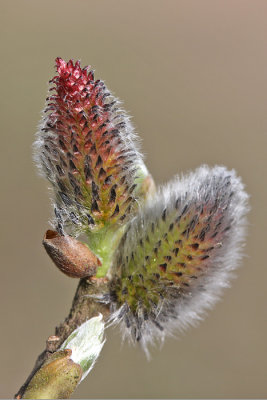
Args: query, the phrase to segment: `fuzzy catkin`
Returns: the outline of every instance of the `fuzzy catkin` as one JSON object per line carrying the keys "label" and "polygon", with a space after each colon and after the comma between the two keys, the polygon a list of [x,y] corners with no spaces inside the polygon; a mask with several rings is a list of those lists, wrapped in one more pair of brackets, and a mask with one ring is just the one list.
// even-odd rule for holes
{"label": "fuzzy catkin", "polygon": [[55,227],[62,235],[66,229],[72,234],[96,232],[107,226],[124,223],[138,209],[138,179],[148,174],[138,149],[138,141],[127,114],[121,108],[120,103],[108,90],[103,81],[95,80],[93,71],[88,67],[82,69],[78,60],[74,65],[72,60],[66,62],[60,58],[56,59],[57,74],[51,81],[53,94],[48,97],[43,119],[35,144],[35,159],[41,171],[52,185],[54,193],[55,215]]}
{"label": "fuzzy catkin", "polygon": [[203,166],[185,177],[177,178],[165,186],[159,189],[153,201],[146,205],[129,225],[122,239],[113,262],[113,269],[111,275],[111,299],[113,313],[111,319],[113,323],[122,322],[124,334],[134,341],[140,341],[146,351],[148,344],[156,339],[163,340],[166,334],[179,330],[183,330],[199,321],[218,298],[223,288],[228,286],[231,273],[238,265],[241,257],[244,239],[248,197],[241,181],[236,175],[235,171],[229,171],[225,168],[217,166],[213,168]]}

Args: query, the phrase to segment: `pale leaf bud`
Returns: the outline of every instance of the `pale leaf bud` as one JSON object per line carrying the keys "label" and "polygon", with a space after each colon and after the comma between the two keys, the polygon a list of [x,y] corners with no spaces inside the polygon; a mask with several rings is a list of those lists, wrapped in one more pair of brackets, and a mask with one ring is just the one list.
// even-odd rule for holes
{"label": "pale leaf bud", "polygon": [[83,380],[92,369],[100,353],[105,342],[104,335],[104,330],[105,326],[102,314],[99,315],[90,319],[77,328],[66,340],[61,347],[61,349],[71,349],[72,351],[71,359],[76,363],[80,365],[83,372],[81,380]]}

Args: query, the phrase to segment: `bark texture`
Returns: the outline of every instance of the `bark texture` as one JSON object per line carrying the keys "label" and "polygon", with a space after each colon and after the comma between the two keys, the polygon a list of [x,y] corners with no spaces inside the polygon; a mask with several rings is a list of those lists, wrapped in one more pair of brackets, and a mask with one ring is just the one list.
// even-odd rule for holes
{"label": "bark texture", "polygon": [[109,306],[98,301],[96,296],[101,295],[107,292],[108,282],[107,278],[88,278],[86,279],[81,279],[78,285],[69,314],[65,321],[55,328],[55,335],[50,336],[47,340],[45,349],[38,357],[32,371],[26,381],[15,395],[15,399],[21,399],[23,396],[30,382],[38,370],[42,367],[44,363],[48,361],[73,331],[90,318],[97,316],[100,312],[103,316],[104,320],[107,320],[109,315]]}

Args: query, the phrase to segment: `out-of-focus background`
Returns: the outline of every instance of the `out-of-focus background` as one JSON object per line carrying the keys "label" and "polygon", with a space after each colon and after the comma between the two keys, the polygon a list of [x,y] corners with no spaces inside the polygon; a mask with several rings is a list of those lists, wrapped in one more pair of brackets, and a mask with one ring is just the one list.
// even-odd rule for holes
{"label": "out-of-focus background", "polygon": [[203,163],[225,165],[229,168],[235,168],[242,177],[251,196],[251,211],[245,259],[231,288],[225,292],[224,298],[198,327],[190,330],[178,340],[174,338],[168,339],[162,349],[154,348],[149,363],[139,348],[122,345],[118,329],[108,329],[106,344],[96,366],[74,394],[75,398],[154,398],[267,397],[267,314],[266,217],[267,189],[266,181],[267,111],[267,2],[259,0],[99,0],[45,0],[2,0],[0,4],[1,86],[0,100],[1,126],[1,189],[0,206],[1,218],[0,343],[0,397],[12,397],[28,375],[38,354],[43,350],[46,338],[54,332],[54,327],[67,315],[77,282],[61,274],[52,264],[41,245],[42,238],[52,212],[46,182],[38,177],[32,161],[32,142],[47,93],[47,83],[54,73],[54,60],[57,56],[82,60],[82,65],[91,64],[98,78],[104,79],[107,85],[124,103],[141,138],[147,164],[157,183],[163,183],[177,173],[195,168]]}

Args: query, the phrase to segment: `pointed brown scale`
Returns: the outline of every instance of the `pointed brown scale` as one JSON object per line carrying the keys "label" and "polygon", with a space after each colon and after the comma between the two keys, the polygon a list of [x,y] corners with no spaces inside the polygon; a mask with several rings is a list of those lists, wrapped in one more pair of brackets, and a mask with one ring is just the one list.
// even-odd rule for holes
{"label": "pointed brown scale", "polygon": [[99,201],[100,200],[99,193],[99,189],[97,185],[93,180],[91,185],[92,189],[92,197],[95,201]]}
{"label": "pointed brown scale", "polygon": [[72,160],[71,158],[69,161],[69,165],[70,169],[72,172],[77,171],[77,169],[73,161]]}
{"label": "pointed brown scale", "polygon": [[175,219],[175,223],[179,226],[180,220],[181,220],[181,216],[180,215]]}
{"label": "pointed brown scale", "polygon": [[198,216],[196,215],[195,215],[190,222],[187,227],[187,229],[189,233],[193,231],[195,228],[199,220]]}
{"label": "pointed brown scale", "polygon": [[104,179],[106,175],[106,170],[105,172],[104,168],[101,167],[98,175],[98,179],[100,180]]}
{"label": "pointed brown scale", "polygon": [[123,206],[125,206],[125,208],[128,204],[133,202],[134,200],[135,199],[131,196],[127,198],[122,205]]}
{"label": "pointed brown scale", "polygon": [[67,150],[66,146],[63,140],[60,138],[59,141],[59,145],[62,150],[65,151]]}
{"label": "pointed brown scale", "polygon": [[110,205],[115,203],[116,197],[116,190],[117,186],[115,183],[115,186],[114,184],[110,190],[108,204]]}
{"label": "pointed brown scale", "polygon": [[94,220],[90,214],[87,214],[88,222],[89,225],[95,225],[95,224]]}
{"label": "pointed brown scale", "polygon": [[137,184],[133,184],[135,185],[132,185],[128,191],[129,195],[130,193],[131,195],[137,186]]}
{"label": "pointed brown scale", "polygon": [[69,172],[68,175],[69,181],[74,190],[78,187],[79,189],[79,183],[75,177],[74,175]]}
{"label": "pointed brown scale", "polygon": [[169,244],[168,235],[167,231],[163,236],[163,238],[165,242],[165,243]]}
{"label": "pointed brown scale", "polygon": [[[59,193],[60,196],[63,200],[62,193],[63,193],[67,191],[66,189],[66,185],[64,184],[60,178],[57,179],[57,184],[59,188],[62,191],[60,192]],[[71,205],[71,200],[70,203]]]}
{"label": "pointed brown scale", "polygon": [[99,147],[99,150],[101,150],[101,152],[105,151],[105,149],[110,143],[110,141],[108,140],[104,140],[106,141],[103,141]]}
{"label": "pointed brown scale", "polygon": [[181,213],[181,216],[184,216],[189,208],[189,206],[190,205],[186,204],[183,209]]}
{"label": "pointed brown scale", "polygon": [[117,204],[113,213],[111,216],[111,218],[113,218],[118,215],[120,210],[119,209],[119,205]]}
{"label": "pointed brown scale", "polygon": [[102,159],[100,155],[98,155],[97,161],[95,167],[96,168],[97,168],[103,165],[103,163]]}
{"label": "pointed brown scale", "polygon": [[201,252],[204,253],[212,251],[214,248],[214,246],[212,246],[207,248],[201,249]]}
{"label": "pointed brown scale", "polygon": [[95,200],[92,202],[91,211],[93,214],[97,214],[95,213],[99,214],[100,212],[99,207],[97,201]]}
{"label": "pointed brown scale", "polygon": [[172,258],[171,256],[164,256],[164,260],[168,262],[168,263],[171,262]]}
{"label": "pointed brown scale", "polygon": [[132,203],[127,207],[126,212],[126,214],[130,214],[130,213],[132,209]]}
{"label": "pointed brown scale", "polygon": [[96,156],[97,155],[96,146],[97,145],[93,144],[90,150],[90,154],[93,156]]}
{"label": "pointed brown scale", "polygon": [[164,263],[159,265],[159,269],[164,273],[166,273],[167,267],[167,263]]}
{"label": "pointed brown scale", "polygon": [[64,171],[62,169],[59,165],[56,165],[56,166],[59,176],[63,176],[64,175]]}
{"label": "pointed brown scale", "polygon": [[179,248],[175,248],[171,251],[174,253],[174,254],[176,258],[179,252]]}
{"label": "pointed brown scale", "polygon": [[80,152],[76,144],[74,144],[73,147],[73,151],[75,155],[81,154],[80,153]]}
{"label": "pointed brown scale", "polygon": [[99,126],[97,130],[97,131],[101,131],[105,129],[107,125],[108,119],[107,121],[103,123],[100,125]]}
{"label": "pointed brown scale", "polygon": [[162,241],[160,240],[156,243],[157,247],[160,247],[162,243]]}
{"label": "pointed brown scale", "polygon": [[174,228],[174,224],[172,222],[169,226],[169,232],[172,232],[173,228]]}
{"label": "pointed brown scale", "polygon": [[120,185],[123,185],[124,184],[126,180],[126,176],[125,175],[120,179],[120,183],[119,181]]}
{"label": "pointed brown scale", "polygon": [[87,182],[88,183],[92,182],[93,176],[92,171],[89,165],[90,164],[85,164],[84,169],[85,178]]}
{"label": "pointed brown scale", "polygon": [[113,176],[112,175],[108,175],[105,180],[104,183],[104,185],[110,185],[112,181]]}

